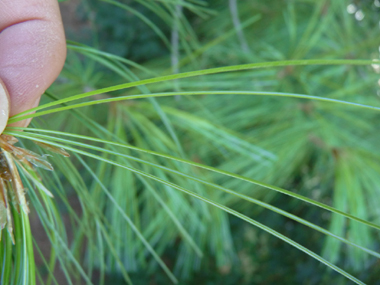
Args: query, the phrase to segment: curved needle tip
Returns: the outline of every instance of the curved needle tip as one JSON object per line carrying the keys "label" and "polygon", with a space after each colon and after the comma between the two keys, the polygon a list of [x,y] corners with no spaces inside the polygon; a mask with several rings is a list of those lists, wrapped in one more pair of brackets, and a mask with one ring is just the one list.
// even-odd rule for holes
{"label": "curved needle tip", "polygon": [[7,125],[8,119],[9,117],[10,101],[8,92],[3,81],[0,78],[0,133],[1,135]]}

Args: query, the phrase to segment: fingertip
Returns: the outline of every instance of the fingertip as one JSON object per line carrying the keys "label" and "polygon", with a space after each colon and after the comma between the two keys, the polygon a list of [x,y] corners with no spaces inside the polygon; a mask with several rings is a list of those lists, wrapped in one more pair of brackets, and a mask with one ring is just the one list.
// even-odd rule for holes
{"label": "fingertip", "polygon": [[9,118],[10,104],[9,94],[5,85],[3,81],[0,78],[0,133],[1,135],[7,125],[8,119]]}

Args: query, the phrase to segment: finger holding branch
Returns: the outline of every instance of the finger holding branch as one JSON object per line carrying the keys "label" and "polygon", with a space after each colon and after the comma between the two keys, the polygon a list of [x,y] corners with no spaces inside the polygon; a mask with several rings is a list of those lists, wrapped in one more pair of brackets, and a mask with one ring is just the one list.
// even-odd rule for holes
{"label": "finger holding branch", "polygon": [[[58,4],[57,0],[2,0],[0,3],[0,79],[3,81],[0,88],[0,133],[5,129],[7,118],[1,115],[2,110],[7,113],[6,94],[8,89],[10,102],[10,108],[8,112],[10,116],[37,106],[41,96],[57,77],[62,69],[66,56],[66,50],[65,37]],[[18,126],[25,126],[30,122],[26,120],[16,123]]]}

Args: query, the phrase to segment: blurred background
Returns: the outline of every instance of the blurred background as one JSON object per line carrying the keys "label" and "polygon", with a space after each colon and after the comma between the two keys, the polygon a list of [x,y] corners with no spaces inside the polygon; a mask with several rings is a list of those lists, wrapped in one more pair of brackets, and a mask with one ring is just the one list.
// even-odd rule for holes
{"label": "blurred background", "polygon": [[[100,137],[115,140],[112,135],[134,146],[194,161],[287,189],[374,223],[380,224],[380,117],[379,112],[331,103],[293,98],[266,96],[212,95],[215,90],[238,91],[243,90],[307,94],[380,107],[379,66],[327,66],[311,65],[251,70],[175,80],[99,95],[98,99],[113,96],[179,91],[210,91],[209,95],[164,97],[119,102],[82,108],[80,112],[107,130],[109,134]],[[214,0],[163,1],[147,0],[123,1],[67,0],[60,3],[69,49],[65,69],[49,91],[60,98],[131,81],[196,70],[249,63],[303,59],[379,59],[380,31],[380,0],[341,1],[321,0],[260,1]],[[57,157],[53,163],[63,185],[53,187],[54,192],[64,188],[65,196],[54,195],[65,229],[65,240],[76,258],[94,284],[127,284],[125,276],[129,275],[133,284],[171,284],[170,279],[147,248],[132,224],[154,249],[161,260],[183,284],[352,284],[347,279],[290,245],[234,216],[165,185],[101,162],[86,160],[93,173],[74,157],[75,170]],[[296,241],[369,284],[380,284],[379,259],[271,211],[187,178],[168,173],[149,165],[133,161],[129,165],[176,184],[240,212]],[[293,198],[234,178],[151,155],[123,149],[124,153],[222,186],[270,204],[367,248],[378,251],[380,247],[379,233],[367,226],[347,219]],[[64,112],[35,122],[45,127],[84,135],[89,133],[90,122],[80,123],[77,118]],[[38,221],[32,221],[32,228],[44,256],[51,254],[49,237],[45,235]],[[68,257],[67,266],[74,284],[87,284]],[[60,284],[69,284],[61,267],[57,266],[54,273]],[[119,203],[123,215],[104,192],[105,186]],[[47,274],[42,259],[38,257],[41,275]]]}

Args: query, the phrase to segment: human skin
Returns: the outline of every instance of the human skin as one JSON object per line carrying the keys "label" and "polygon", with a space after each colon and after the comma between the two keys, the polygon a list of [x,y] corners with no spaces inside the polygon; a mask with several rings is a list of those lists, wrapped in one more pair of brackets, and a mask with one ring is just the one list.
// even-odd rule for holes
{"label": "human skin", "polygon": [[[21,112],[37,106],[43,93],[53,82],[59,74],[63,66],[66,56],[66,50],[65,37],[61,17],[57,0],[0,0],[0,78],[4,83],[8,91],[10,100],[10,108],[9,112],[10,116],[17,114]],[[26,120],[13,124],[19,126],[26,126],[30,121]],[[4,118],[0,116],[0,128],[4,123]]]}

